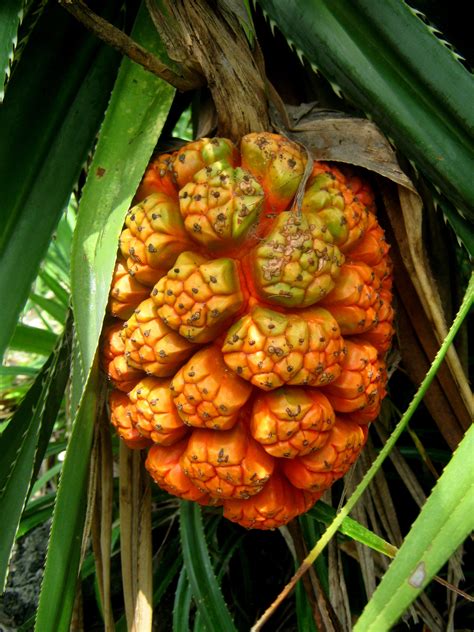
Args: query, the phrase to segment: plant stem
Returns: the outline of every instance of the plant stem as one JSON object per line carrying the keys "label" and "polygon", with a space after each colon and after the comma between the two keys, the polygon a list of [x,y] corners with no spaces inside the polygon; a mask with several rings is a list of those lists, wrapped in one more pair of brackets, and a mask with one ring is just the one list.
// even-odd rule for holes
{"label": "plant stem", "polygon": [[89,30],[100,39],[153,74],[159,77],[181,91],[185,91],[199,87],[203,85],[203,78],[199,76],[185,78],[177,74],[152,54],[119,29],[93,12],[82,0],[59,0],[60,4]]}
{"label": "plant stem", "polygon": [[436,374],[455,336],[472,306],[474,299],[474,273],[472,273],[462,304],[450,329],[431,365],[429,370],[410,404],[381,451],[345,505],[340,511],[318,541],[289,582],[269,607],[253,626],[250,632],[258,632],[286,597],[291,593],[297,582],[310,567],[329,542],[362,495],[388,455],[419,405]]}

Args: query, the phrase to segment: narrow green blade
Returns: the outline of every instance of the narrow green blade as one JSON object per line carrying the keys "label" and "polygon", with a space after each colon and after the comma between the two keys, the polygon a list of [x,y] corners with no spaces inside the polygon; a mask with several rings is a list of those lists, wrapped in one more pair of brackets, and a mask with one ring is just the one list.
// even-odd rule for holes
{"label": "narrow green blade", "polygon": [[[397,548],[350,517],[346,517],[343,521],[339,529],[341,533],[381,553],[390,557],[394,557],[397,552]],[[322,501],[318,501],[316,504],[306,515],[315,519],[327,525],[331,524],[337,514],[336,510]],[[312,546],[315,541],[307,544]]]}
{"label": "narrow green blade", "polygon": [[474,461],[474,426],[471,426],[442,474],[400,549],[359,619],[354,629],[355,632],[382,632],[390,629],[413,601],[474,528],[474,487],[473,483]]}
{"label": "narrow green blade", "polygon": [[37,632],[52,630],[56,632],[68,632],[74,603],[80,561],[82,537],[86,510],[90,454],[92,444],[98,399],[99,382],[98,369],[96,365],[82,399],[67,449],[55,505],[50,539],[35,626]]}
{"label": "narrow green blade", "polygon": [[31,481],[35,478],[44,455],[47,443],[59,410],[69,374],[68,368],[70,349],[70,340],[67,331],[56,349],[46,363],[5,430],[0,437],[0,453],[3,457],[0,461],[0,514],[2,518],[2,538],[0,538],[0,590],[4,585],[11,548],[14,542],[22,511],[31,487]]}
{"label": "narrow green blade", "polygon": [[49,355],[51,352],[57,340],[57,335],[50,331],[26,325],[19,324],[16,328],[10,344],[10,349],[42,355]]}
{"label": "narrow green blade", "polygon": [[3,100],[4,96],[4,85],[9,73],[9,69],[13,56],[17,41],[17,33],[23,12],[24,0],[11,0],[4,2],[0,5],[0,104]]}
{"label": "narrow green blade", "polygon": [[183,566],[180,573],[175,593],[173,609],[173,632],[187,632],[189,627],[192,599],[192,589],[187,576],[185,567]]}
{"label": "narrow green blade", "polygon": [[55,227],[65,206],[96,135],[108,98],[117,67],[118,57],[110,48],[102,45],[56,3],[49,3],[43,12],[19,60],[0,111],[0,197],[2,201],[2,222],[0,228],[0,296],[9,298],[2,305],[0,312],[0,358],[4,352],[48,246]]}
{"label": "narrow green blade", "polygon": [[[125,58],[121,66],[102,128],[94,157],[80,203],[77,225],[74,237],[72,259],[72,299],[84,372],[86,376],[92,364],[102,327],[115,260],[119,236],[127,210],[157,141],[172,101],[174,90],[166,83]],[[132,35],[133,39],[155,54],[160,54],[161,43],[144,5],[139,12]]]}
{"label": "narrow green blade", "polygon": [[194,599],[203,620],[210,632],[235,632],[236,628],[221,592],[211,562],[206,542],[202,520],[201,511],[199,504],[181,500],[180,517],[180,527],[183,557],[187,574],[192,590]]}
{"label": "narrow green blade", "polygon": [[337,93],[341,92],[361,109],[373,118],[406,156],[410,158],[435,186],[441,189],[466,218],[474,219],[474,156],[473,123],[474,82],[472,76],[418,18],[405,3],[398,0],[379,2],[360,0],[257,0],[260,6],[294,46],[330,81]]}
{"label": "narrow green blade", "polygon": [[64,306],[53,300],[40,295],[35,293],[31,293],[29,298],[32,303],[51,316],[60,323],[64,323],[66,316],[67,311]]}
{"label": "narrow green blade", "polygon": [[53,277],[43,269],[38,276],[45,284],[54,294],[57,300],[66,308],[69,304],[69,295],[65,288]]}

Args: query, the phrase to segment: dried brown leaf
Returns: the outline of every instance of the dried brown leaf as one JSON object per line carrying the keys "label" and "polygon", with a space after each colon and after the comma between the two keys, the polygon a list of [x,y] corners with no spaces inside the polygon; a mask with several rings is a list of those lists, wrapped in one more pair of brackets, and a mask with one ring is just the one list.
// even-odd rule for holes
{"label": "dried brown leaf", "polygon": [[183,0],[167,1],[159,6],[149,0],[148,4],[151,16],[167,48],[169,56],[193,74],[198,73],[205,77],[217,110],[218,122],[218,133],[238,142],[243,134],[253,131],[260,131],[269,128],[264,79],[259,65],[250,48],[245,31],[235,14],[218,5],[201,0],[189,2]]}
{"label": "dried brown leaf", "polygon": [[102,588],[101,592],[104,624],[106,632],[111,632],[115,629],[111,602],[111,571],[110,567],[113,502],[113,461],[110,428],[107,417],[103,414],[100,426],[99,447],[99,478],[100,492],[96,504],[100,514],[100,548],[102,575]]}
{"label": "dried brown leaf", "polygon": [[[304,145],[310,150],[316,160],[335,161],[365,168],[390,180],[416,193],[415,187],[399,166],[394,152],[389,142],[374,123],[366,119],[350,117],[345,114],[316,108],[313,104],[304,104],[300,106],[286,106],[293,125],[286,133],[291,139]],[[278,121],[274,125],[280,127]]]}
{"label": "dried brown leaf", "polygon": [[[394,447],[391,451],[389,457],[411,496],[418,506],[421,508],[426,500],[426,496],[414,473],[413,472],[397,447]],[[384,444],[388,438],[389,434],[388,428],[384,428],[380,419],[379,422],[375,424],[375,429]]]}
{"label": "dried brown leaf", "polygon": [[130,632],[152,632],[152,558],[151,535],[151,496],[149,478],[143,467],[141,454],[138,450],[131,450],[121,441],[120,450],[120,521],[121,543],[122,579],[127,627]]}

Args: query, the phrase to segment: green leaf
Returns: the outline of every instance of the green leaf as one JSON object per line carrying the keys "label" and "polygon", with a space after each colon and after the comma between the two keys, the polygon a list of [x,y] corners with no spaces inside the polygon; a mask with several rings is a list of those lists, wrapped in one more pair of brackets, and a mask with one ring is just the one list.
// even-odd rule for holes
{"label": "green leaf", "polygon": [[97,365],[90,375],[90,380],[82,399],[74,424],[64,460],[62,473],[58,489],[44,575],[42,583],[35,627],[36,631],[51,630],[58,632],[69,631],[79,571],[82,538],[86,509],[90,454],[92,443],[98,402],[99,374]]}
{"label": "green leaf", "polygon": [[167,545],[162,558],[159,562],[158,567],[153,579],[154,588],[153,595],[153,605],[156,606],[160,601],[172,580],[178,572],[183,563],[181,554],[178,548],[178,538],[171,544]]}
{"label": "green leaf", "polygon": [[[295,592],[296,609],[297,623],[299,632],[317,632],[311,605],[309,601],[303,584],[299,582],[296,587]],[[295,570],[297,570],[298,564],[295,565]]]}
{"label": "green leaf", "polygon": [[69,295],[65,288],[51,275],[47,271],[42,270],[38,276],[44,283],[54,294],[57,300],[66,308],[69,304]]}
{"label": "green leaf", "polygon": [[54,492],[40,497],[34,501],[29,501],[24,511],[17,531],[16,540],[23,536],[35,527],[50,519],[53,513],[56,494]]}
{"label": "green leaf", "polygon": [[34,495],[42,489],[46,484],[52,478],[61,472],[63,464],[60,461],[51,467],[36,481],[32,487],[31,494]]}
{"label": "green leaf", "polygon": [[360,108],[372,117],[395,143],[467,218],[474,219],[474,143],[473,139],[474,121],[474,83],[470,74],[404,3],[397,0],[374,2],[370,0],[257,0],[259,4],[287,38],[332,84],[336,91],[340,90]]}
{"label": "green leaf", "polygon": [[[297,517],[301,526],[302,532],[308,549],[310,549],[319,538],[322,532],[322,524],[313,519],[314,518],[307,513]],[[327,596],[329,593],[329,574],[327,560],[325,556],[321,555],[315,560],[314,565],[317,575],[321,583],[322,588]],[[331,511],[334,511],[333,508],[328,506]]]}
{"label": "green leaf", "polygon": [[23,12],[24,0],[10,0],[7,2],[3,2],[0,6],[0,104],[3,100],[4,96],[4,85],[9,73],[10,66],[17,41],[17,34]]}
{"label": "green leaf", "polygon": [[474,234],[472,228],[472,222],[465,219],[460,215],[448,200],[442,198],[438,200],[444,216],[450,224],[454,231],[459,241],[463,244],[471,259],[474,259]]}
{"label": "green leaf", "polygon": [[60,323],[64,323],[66,316],[67,309],[62,305],[53,300],[40,295],[39,294],[31,293],[29,298],[32,303],[51,316]]}
{"label": "green leaf", "polygon": [[34,499],[30,499],[27,503],[22,516],[22,519],[32,517],[36,512],[41,511],[49,507],[53,510],[56,496],[56,492],[51,492]]}
{"label": "green leaf", "polygon": [[[79,208],[78,220],[74,237],[72,259],[72,297],[84,373],[88,372],[92,364],[102,326],[116,255],[118,240],[126,212],[145,169],[164,123],[175,91],[166,83],[125,58],[121,66],[102,128]],[[155,54],[159,54],[161,44],[146,8],[142,5],[132,35],[133,39]]]}
{"label": "green leaf", "polygon": [[[38,372],[39,368],[34,366],[27,366],[23,365],[21,366],[0,366],[0,376],[13,377],[22,375],[27,376],[35,376]],[[3,381],[2,384],[3,387]]]}
{"label": "green leaf", "polygon": [[0,296],[9,298],[0,311],[0,356],[2,356],[11,337],[19,314],[24,304],[61,214],[69,199],[71,191],[93,142],[108,99],[118,60],[117,54],[107,47],[102,45],[56,3],[49,3],[34,29],[15,69],[0,114],[0,197],[2,201],[2,222],[0,228]]}
{"label": "green leaf", "polygon": [[438,481],[394,559],[354,628],[354,632],[378,632],[390,629],[413,601],[474,528],[474,487],[473,482],[474,426],[471,426]]}
{"label": "green leaf", "polygon": [[0,463],[0,510],[5,519],[2,525],[2,537],[0,543],[0,593],[4,587],[10,554],[28,491],[32,472],[39,424],[38,420],[44,409],[44,403],[47,393],[48,378],[53,360],[51,356],[10,422],[0,437],[0,448],[2,455]]}
{"label": "green leaf", "polygon": [[206,542],[202,521],[201,510],[198,504],[185,501],[180,502],[180,528],[183,557],[188,578],[192,588],[194,600],[203,620],[210,632],[232,632],[236,630],[230,614],[219,587],[211,562]]}
{"label": "green leaf", "polygon": [[57,335],[50,331],[26,325],[19,324],[16,328],[10,345],[10,349],[42,355],[49,355],[51,352],[57,340]]}
{"label": "green leaf", "polygon": [[[398,549],[393,545],[389,543],[350,517],[345,517],[338,530],[345,535],[381,553],[390,557],[394,557]],[[336,510],[331,507],[322,501],[318,501],[314,507],[305,515],[307,515],[325,524],[331,524],[337,514]],[[312,543],[308,542],[309,547],[314,546],[315,540]]]}
{"label": "green leaf", "polygon": [[41,462],[59,409],[69,373],[68,369],[70,346],[70,338],[67,331],[55,351],[46,363],[5,430],[0,437],[0,452],[2,456],[0,463],[0,515],[2,515],[2,537],[0,541],[0,589],[4,584],[10,552],[14,542],[20,519],[31,485],[31,479],[35,478]]}
{"label": "green leaf", "polygon": [[192,598],[193,595],[191,586],[187,576],[185,567],[183,566],[181,570],[176,589],[173,610],[173,632],[187,632],[189,628]]}
{"label": "green leaf", "polygon": [[40,510],[31,516],[27,518],[21,520],[16,536],[16,540],[20,538],[36,527],[44,523],[52,517],[53,511],[53,505],[42,510]]}

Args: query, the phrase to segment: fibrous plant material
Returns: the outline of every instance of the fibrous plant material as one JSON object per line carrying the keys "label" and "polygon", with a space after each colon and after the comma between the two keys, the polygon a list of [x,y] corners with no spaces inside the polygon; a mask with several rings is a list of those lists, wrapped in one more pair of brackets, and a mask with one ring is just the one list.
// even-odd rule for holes
{"label": "fibrous plant material", "polygon": [[129,447],[149,448],[146,466],[157,484],[171,494],[203,504],[223,505],[225,517],[248,528],[274,529],[307,510],[333,482],[344,475],[357,458],[367,438],[368,426],[378,417],[387,382],[385,359],[394,332],[391,286],[392,265],[370,187],[355,174],[322,162],[308,165],[308,156],[298,145],[281,136],[262,132],[243,136],[239,151],[229,140],[206,138],[187,144],[178,151],[153,158],[138,189],[123,232],[110,306],[118,300],[126,307],[108,310],[119,317],[133,309],[124,325],[111,325],[104,333],[103,366],[116,390],[110,393],[111,420]]}

